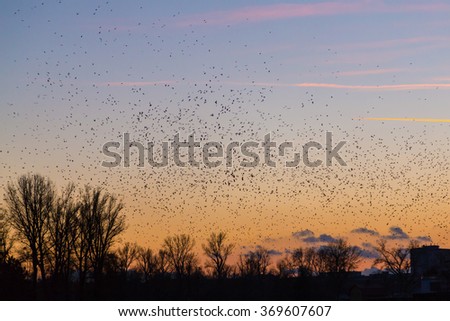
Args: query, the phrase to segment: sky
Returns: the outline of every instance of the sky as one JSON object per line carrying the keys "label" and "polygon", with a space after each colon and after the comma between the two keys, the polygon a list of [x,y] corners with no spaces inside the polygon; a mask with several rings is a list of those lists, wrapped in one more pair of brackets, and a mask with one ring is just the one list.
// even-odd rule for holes
{"label": "sky", "polygon": [[[237,247],[237,254],[265,245],[276,260],[291,249],[301,246],[320,246],[341,237],[362,248],[367,259],[373,257],[373,247],[379,238],[402,244],[412,240],[449,247],[449,182],[450,20],[450,1],[298,1],[284,2],[262,1],[46,1],[2,1],[0,13],[0,138],[0,190],[20,175],[31,172],[49,176],[60,189],[69,182],[100,186],[124,199],[128,228],[121,241],[134,241],[157,250],[167,235],[189,233],[196,239],[198,248],[212,231],[226,231]],[[268,133],[278,144],[288,141],[299,147],[310,141],[326,144],[326,132],[332,133],[334,142],[346,141],[340,153],[347,165],[307,167],[302,164],[294,168],[260,164],[253,168],[219,166],[215,168],[170,165],[166,167],[138,166],[137,148],[132,148],[131,167],[104,168],[101,162],[111,160],[102,153],[103,144],[113,141],[123,142],[123,133],[129,133],[131,140],[145,144],[152,141],[156,147],[178,135],[185,140],[192,133],[203,142],[261,142]],[[317,150],[313,157],[324,156]]]}

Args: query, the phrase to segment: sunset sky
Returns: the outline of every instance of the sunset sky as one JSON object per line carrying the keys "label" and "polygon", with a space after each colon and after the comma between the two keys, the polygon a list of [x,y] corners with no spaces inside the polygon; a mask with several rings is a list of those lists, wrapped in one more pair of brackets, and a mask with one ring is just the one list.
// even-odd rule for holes
{"label": "sunset sky", "polygon": [[[450,1],[301,1],[293,2],[255,1],[45,1],[3,1],[0,12],[0,120],[0,190],[20,175],[31,172],[48,176],[61,188],[71,180],[80,186],[89,183],[121,196],[125,202],[128,228],[121,241],[133,241],[157,249],[168,234],[189,233],[196,239],[199,248],[211,231],[224,230],[237,245],[236,255],[263,245],[272,251],[274,262],[287,250],[300,246],[320,246],[341,236],[364,249],[364,255],[370,259],[377,239],[383,238],[403,244],[412,239],[449,248],[450,108]],[[295,168],[259,166],[250,168],[220,166],[216,168],[167,166],[163,168],[137,167],[138,159],[134,148],[130,167],[105,168],[100,165],[108,159],[102,152],[103,143],[122,140],[123,133],[129,133],[132,140],[143,143],[154,142],[157,147],[178,133],[184,141],[191,132],[203,142],[262,141],[268,132],[278,144],[291,140],[297,148],[312,140],[325,145],[326,132],[332,132],[334,142],[345,141],[341,155],[347,164],[309,168],[302,164]],[[314,156],[324,158],[319,150]]]}

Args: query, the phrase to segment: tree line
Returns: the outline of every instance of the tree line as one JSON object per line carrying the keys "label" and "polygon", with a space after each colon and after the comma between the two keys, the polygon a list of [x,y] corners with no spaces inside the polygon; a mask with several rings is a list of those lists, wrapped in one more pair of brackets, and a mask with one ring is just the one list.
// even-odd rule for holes
{"label": "tree line", "polygon": [[[333,275],[337,285],[347,273],[355,270],[362,259],[362,250],[358,247],[349,245],[345,240],[341,239],[318,248],[299,248],[287,253],[277,262],[273,262],[269,250],[259,246],[253,251],[240,255],[236,264],[230,264],[229,259],[235,247],[224,232],[212,232],[202,247],[205,263],[201,267],[199,258],[194,250],[195,241],[190,235],[184,234],[169,236],[165,238],[159,251],[143,247],[135,243],[126,243],[119,247],[115,245],[126,228],[124,204],[116,195],[109,193],[100,187],[85,186],[79,189],[72,182],[59,191],[49,178],[38,174],[26,174],[7,184],[4,195],[6,208],[0,210],[0,275],[6,276],[8,271],[15,271],[30,280],[34,291],[39,283],[45,289],[49,283],[68,287],[76,283],[81,293],[88,282],[100,288],[106,274],[114,273],[127,279],[130,274],[137,275],[140,281],[144,283],[156,278],[184,279],[206,277],[218,279],[241,278],[259,278],[270,275],[280,278],[311,277],[326,274]],[[380,241],[376,249],[378,256],[374,263],[403,279],[410,271],[409,248],[387,248],[385,241]]]}

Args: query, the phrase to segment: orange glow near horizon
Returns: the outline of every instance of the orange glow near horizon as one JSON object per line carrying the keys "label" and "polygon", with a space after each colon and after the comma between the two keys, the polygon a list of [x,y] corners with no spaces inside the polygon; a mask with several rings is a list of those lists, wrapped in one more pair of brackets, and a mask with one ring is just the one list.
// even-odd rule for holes
{"label": "orange glow near horizon", "polygon": [[[416,240],[450,249],[450,113],[450,42],[449,25],[450,1],[386,1],[327,0],[253,3],[180,1],[175,5],[169,1],[143,2],[108,1],[100,6],[88,1],[31,6],[24,1],[3,1],[0,19],[6,32],[2,34],[2,72],[0,76],[0,207],[5,207],[3,193],[8,183],[27,173],[37,173],[52,179],[59,190],[72,181],[81,190],[87,183],[123,198],[127,229],[115,245],[132,242],[157,250],[162,246],[165,237],[177,234],[189,234],[196,240],[198,254],[211,232],[225,231],[236,246],[234,256],[262,246],[273,251],[273,262],[295,247],[320,247],[340,237],[369,252],[378,239],[386,239],[393,244]],[[219,144],[224,155],[236,155],[230,167],[221,157],[222,164],[211,169],[203,152],[206,142]],[[185,167],[174,161],[174,138],[178,134],[183,143],[182,157]],[[269,132],[276,146],[266,153],[265,137]],[[342,142],[339,152],[346,165],[333,158],[333,148]],[[258,155],[259,163],[253,167],[239,163]],[[168,162],[160,167],[154,164],[166,160],[164,146],[168,146]],[[267,160],[268,154],[279,160],[274,167]],[[196,139],[193,153],[189,146],[191,133]],[[130,135],[129,148],[125,148],[125,133]],[[322,165],[311,167],[314,160],[320,160]],[[129,150],[130,166],[124,163]],[[289,166],[294,159],[299,161],[296,167]],[[241,146],[253,146],[243,153]],[[189,164],[189,155],[196,159]],[[231,142],[237,143],[228,151]]]}

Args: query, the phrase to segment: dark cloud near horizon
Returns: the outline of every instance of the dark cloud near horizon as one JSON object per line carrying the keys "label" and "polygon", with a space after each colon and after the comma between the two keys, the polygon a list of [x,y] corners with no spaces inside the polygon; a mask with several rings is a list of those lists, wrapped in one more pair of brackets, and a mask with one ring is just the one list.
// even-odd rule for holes
{"label": "dark cloud near horizon", "polygon": [[384,236],[385,239],[394,240],[405,240],[409,239],[409,235],[405,232],[399,227],[390,227],[389,230],[390,235]]}
{"label": "dark cloud near horizon", "polygon": [[431,237],[427,236],[419,236],[415,238],[417,241],[422,242],[426,242],[431,243],[432,241]]}
{"label": "dark cloud near horizon", "polygon": [[362,248],[361,248],[358,246],[355,247],[360,251],[361,255],[362,258],[373,259],[378,258],[378,256],[377,252],[373,250],[369,250]]}
{"label": "dark cloud near horizon", "polygon": [[292,233],[292,236],[296,238],[300,239],[308,237],[312,237],[314,236],[314,232],[308,229],[304,229],[306,230],[303,230]]}
{"label": "dark cloud near horizon", "polygon": [[[420,242],[432,242],[432,238],[428,236],[424,236],[410,237],[401,227],[395,226],[389,227],[389,234],[381,237],[388,240],[405,240],[414,239]],[[367,234],[373,236],[380,236],[380,233],[375,230],[370,229],[365,227],[361,227],[352,230],[351,233],[362,234]],[[374,249],[374,245],[368,242],[365,242],[361,244],[365,248]]]}
{"label": "dark cloud near horizon", "polygon": [[308,229],[304,229],[306,230],[302,230],[292,233],[292,236],[297,239],[298,239],[303,242],[308,243],[333,243],[337,242],[337,239],[332,236],[328,234],[321,234],[317,237],[316,237],[314,232]]}
{"label": "dark cloud near horizon", "polygon": [[259,245],[257,245],[253,247],[255,249],[251,250],[252,246],[244,246],[240,247],[243,249],[247,249],[247,251],[242,254],[245,256],[247,256],[254,252],[262,249],[267,250],[267,253],[272,256],[279,256],[283,254],[284,253],[275,249],[267,249],[263,246]]}
{"label": "dark cloud near horizon", "polygon": [[365,227],[361,227],[352,230],[351,233],[362,234],[368,234],[372,236],[379,236],[379,233],[377,231],[369,229]]}
{"label": "dark cloud near horizon", "polygon": [[322,234],[318,237],[313,236],[307,237],[302,239],[303,242],[310,243],[333,243],[337,242],[337,239],[327,234]]}
{"label": "dark cloud near horizon", "polygon": [[374,245],[372,243],[368,242],[363,242],[362,245],[364,248],[368,248],[373,249],[374,247]]}

